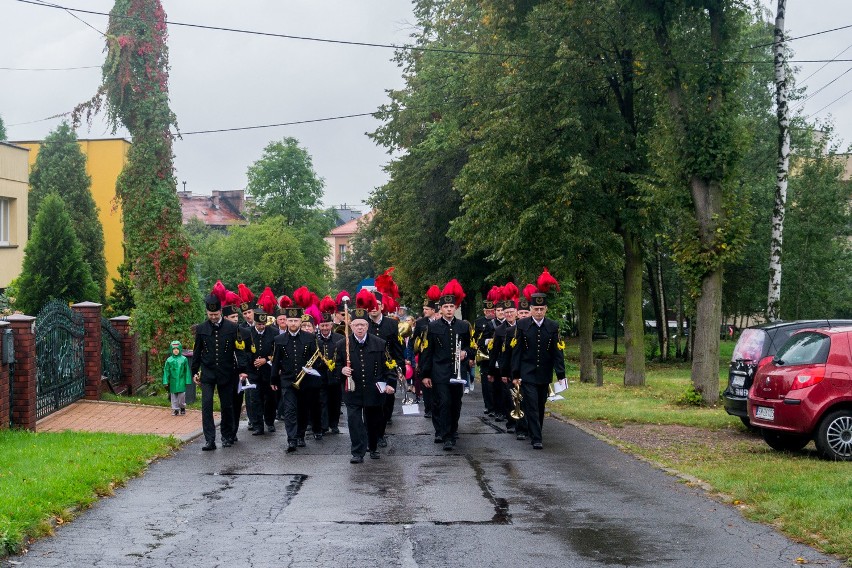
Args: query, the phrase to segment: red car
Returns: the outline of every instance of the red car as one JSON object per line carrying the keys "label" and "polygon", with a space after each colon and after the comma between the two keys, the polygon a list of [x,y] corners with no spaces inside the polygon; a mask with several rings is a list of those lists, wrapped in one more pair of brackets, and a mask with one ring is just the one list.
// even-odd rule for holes
{"label": "red car", "polygon": [[773,358],[768,357],[760,363],[748,394],[748,414],[752,425],[761,429],[765,441],[776,450],[800,450],[813,438],[819,454],[826,459],[852,461],[852,335],[852,327],[803,330],[790,337]]}

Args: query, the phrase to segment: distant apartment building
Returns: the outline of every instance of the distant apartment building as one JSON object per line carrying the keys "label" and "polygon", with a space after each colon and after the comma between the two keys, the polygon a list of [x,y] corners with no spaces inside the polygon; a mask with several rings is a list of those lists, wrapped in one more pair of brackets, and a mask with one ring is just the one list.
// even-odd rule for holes
{"label": "distant apartment building", "polygon": [[21,146],[5,142],[0,142],[0,288],[6,288],[21,272],[28,233],[28,192],[29,188],[28,149]]}
{"label": "distant apartment building", "polygon": [[372,216],[371,211],[361,216],[353,217],[332,230],[325,238],[330,247],[329,255],[326,260],[327,264],[330,268],[333,276],[337,276],[337,265],[351,252],[351,239],[358,230],[361,223],[368,223]]}
{"label": "distant apartment building", "polygon": [[[116,198],[116,182],[127,161],[127,154],[132,142],[122,138],[109,139],[79,139],[78,142],[86,159],[86,170],[91,179],[91,193],[99,211],[99,219],[103,227],[104,237],[104,251],[107,273],[106,289],[108,293],[113,289],[112,278],[119,279],[118,268],[124,261],[124,239],[121,204]],[[29,167],[34,164],[43,141],[17,141],[12,143],[29,149]],[[26,206],[23,215],[27,216]],[[25,183],[28,178],[27,172]]]}

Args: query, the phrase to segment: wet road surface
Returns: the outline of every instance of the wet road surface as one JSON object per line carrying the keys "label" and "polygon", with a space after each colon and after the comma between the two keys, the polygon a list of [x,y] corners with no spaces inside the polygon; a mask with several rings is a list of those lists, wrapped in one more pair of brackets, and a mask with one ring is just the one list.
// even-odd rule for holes
{"label": "wet road surface", "polygon": [[401,415],[399,405],[380,459],[351,465],[347,430],[317,442],[308,435],[307,447],[286,455],[284,430],[253,438],[242,423],[236,446],[201,453],[202,439],[187,445],[175,457],[154,463],[145,474],[56,531],[56,536],[33,543],[27,555],[0,561],[0,566],[51,567],[85,566],[106,567],[387,567],[584,567],[617,566],[764,568],[797,565],[797,557],[820,566],[843,567],[842,562],[785,539],[769,527],[744,521],[736,509],[713,501],[673,477],[632,458],[568,424],[547,418],[544,429],[544,450],[538,452],[483,416],[479,392],[465,397],[458,444],[452,453],[433,443],[432,423],[421,415]]}

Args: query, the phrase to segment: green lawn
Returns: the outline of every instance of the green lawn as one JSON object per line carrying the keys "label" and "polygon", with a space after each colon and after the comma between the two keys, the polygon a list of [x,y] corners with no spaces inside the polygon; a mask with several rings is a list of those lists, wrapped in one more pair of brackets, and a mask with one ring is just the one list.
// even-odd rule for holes
{"label": "green lawn", "polygon": [[0,430],[0,507],[0,557],[19,552],[27,539],[40,537],[51,533],[53,525],[67,521],[74,516],[76,510],[87,507],[101,496],[110,495],[114,487],[122,485],[126,480],[141,473],[152,459],[168,455],[180,444],[175,439],[149,435],[129,435],[69,432],[57,433],[36,433],[19,430]]}
{"label": "green lawn", "polygon": [[[726,414],[721,404],[715,408],[700,408],[678,403],[691,384],[689,364],[678,363],[666,364],[652,363],[648,365],[646,385],[642,387],[623,387],[623,357],[612,356],[612,341],[595,342],[595,352],[605,352],[604,387],[578,383],[577,347],[570,344],[566,355],[567,375],[574,381],[567,392],[566,400],[549,404],[549,410],[568,418],[589,421],[601,421],[617,426],[628,424],[674,424],[698,427],[718,432],[727,429],[742,438],[742,443],[712,444],[682,441],[663,450],[644,448],[636,444],[625,444],[631,451],[707,482],[740,509],[747,518],[771,524],[792,538],[846,559],[852,566],[852,463],[827,462],[817,458],[811,444],[805,451],[791,454],[776,452],[761,442],[757,443],[737,419]],[[724,388],[733,342],[723,342],[720,370],[720,389]]]}

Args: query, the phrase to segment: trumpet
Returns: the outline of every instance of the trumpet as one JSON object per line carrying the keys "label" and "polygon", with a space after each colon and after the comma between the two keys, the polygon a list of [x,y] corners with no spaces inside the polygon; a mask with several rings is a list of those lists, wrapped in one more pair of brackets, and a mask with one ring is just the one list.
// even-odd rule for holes
{"label": "trumpet", "polygon": [[450,383],[466,383],[465,379],[461,375],[461,340],[457,339],[455,347],[454,369],[456,376],[450,379]]}
{"label": "trumpet", "polygon": [[300,389],[301,382],[307,374],[307,370],[312,368],[315,363],[320,356],[320,351],[317,349],[299,373],[297,377],[292,386],[296,389]]}
{"label": "trumpet", "polygon": [[512,398],[514,407],[510,414],[511,418],[518,420],[522,419],[524,417],[524,413],[521,407],[523,396],[520,390],[520,383],[517,387],[513,387],[510,391]]}

